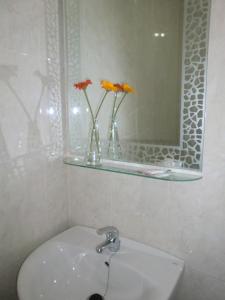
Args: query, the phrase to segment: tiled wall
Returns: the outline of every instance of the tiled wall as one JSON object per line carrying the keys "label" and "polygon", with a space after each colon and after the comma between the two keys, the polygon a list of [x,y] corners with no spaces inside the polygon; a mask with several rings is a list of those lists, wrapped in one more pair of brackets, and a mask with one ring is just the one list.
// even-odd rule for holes
{"label": "tiled wall", "polygon": [[225,235],[224,231],[225,225],[225,119],[223,115],[225,108],[225,86],[224,82],[225,74],[225,0],[212,0],[212,10],[210,40],[208,89],[205,148],[204,155],[204,179],[200,181],[187,183],[164,182],[118,174],[108,173],[68,166],[69,183],[68,183],[70,212],[70,224],[83,224],[96,227],[111,224],[117,226],[123,235],[162,249],[185,259],[186,269],[182,285],[178,294],[178,300],[225,300]]}
{"label": "tiled wall", "polygon": [[21,263],[29,253],[33,249],[43,241],[63,230],[67,227],[67,198],[65,186],[65,174],[61,158],[62,152],[61,102],[60,95],[58,43],[57,38],[57,1],[53,0],[44,1],[36,0],[0,0],[0,116],[0,300],[16,300],[16,277]]}

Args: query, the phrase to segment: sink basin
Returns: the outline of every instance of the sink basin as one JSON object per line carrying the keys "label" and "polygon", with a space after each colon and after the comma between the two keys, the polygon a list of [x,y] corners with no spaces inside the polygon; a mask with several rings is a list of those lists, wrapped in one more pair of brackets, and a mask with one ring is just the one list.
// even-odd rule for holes
{"label": "sink basin", "polygon": [[20,300],[85,300],[94,294],[99,294],[106,300],[171,300],[180,278],[183,271],[184,265],[183,261],[159,250],[121,237],[121,247],[118,253],[113,254],[106,250],[100,255],[95,250],[96,246],[103,241],[104,237],[97,235],[95,230],[86,227],[76,226],[66,231],[45,243],[34,251],[26,260],[21,268],[18,278],[18,295]]}

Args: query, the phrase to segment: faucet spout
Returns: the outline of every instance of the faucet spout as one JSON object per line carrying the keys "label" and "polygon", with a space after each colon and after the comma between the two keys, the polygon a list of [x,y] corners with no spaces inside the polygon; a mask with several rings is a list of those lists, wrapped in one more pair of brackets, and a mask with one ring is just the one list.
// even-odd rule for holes
{"label": "faucet spout", "polygon": [[97,254],[98,253],[102,253],[104,249],[105,249],[112,243],[110,241],[106,240],[107,241],[103,242],[96,247]]}
{"label": "faucet spout", "polygon": [[99,244],[96,248],[97,253],[102,253],[104,249],[108,248],[111,252],[115,252],[119,251],[120,247],[119,233],[118,229],[112,226],[108,226],[97,230],[97,233],[100,235],[104,234],[106,235],[106,239],[103,243]]}

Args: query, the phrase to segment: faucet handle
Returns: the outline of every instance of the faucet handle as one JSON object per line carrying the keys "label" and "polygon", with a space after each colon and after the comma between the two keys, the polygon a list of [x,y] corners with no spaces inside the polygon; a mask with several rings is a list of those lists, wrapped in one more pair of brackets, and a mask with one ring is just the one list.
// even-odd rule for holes
{"label": "faucet handle", "polygon": [[118,238],[119,236],[119,231],[116,227],[112,226],[107,226],[102,228],[101,228],[97,230],[97,234],[102,235],[102,234],[106,234],[106,237],[110,239],[113,238]]}

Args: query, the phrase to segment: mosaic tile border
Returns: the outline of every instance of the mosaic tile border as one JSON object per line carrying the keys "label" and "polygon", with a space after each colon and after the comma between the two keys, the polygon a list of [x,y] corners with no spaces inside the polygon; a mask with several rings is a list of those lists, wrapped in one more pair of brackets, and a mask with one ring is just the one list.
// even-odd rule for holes
{"label": "mosaic tile border", "polygon": [[[184,0],[184,15],[183,62],[182,100],[181,125],[181,146],[176,146],[154,145],[121,141],[121,145],[123,154],[123,160],[138,163],[158,163],[170,159],[180,161],[183,167],[192,169],[201,170],[202,166],[202,157],[204,130],[205,102],[206,94],[207,59],[208,45],[209,17],[211,0]],[[64,0],[65,6],[67,10],[66,26],[67,30],[67,51],[68,81],[69,85],[78,75],[80,70],[79,59],[79,0]],[[80,153],[86,147],[78,142],[77,149]],[[76,145],[77,141],[73,136],[72,138],[71,145]],[[70,120],[71,125],[74,122]]]}
{"label": "mosaic tile border", "polygon": [[63,151],[63,141],[62,118],[62,113],[61,90],[61,67],[60,56],[60,40],[59,36],[60,32],[59,27],[59,4],[57,0],[44,0],[45,10],[46,39],[47,63],[47,73],[49,78],[48,91],[49,106],[53,109],[54,114],[49,117],[50,127],[50,145],[46,148],[48,148],[48,155],[49,159],[54,159],[58,157],[62,157]]}

